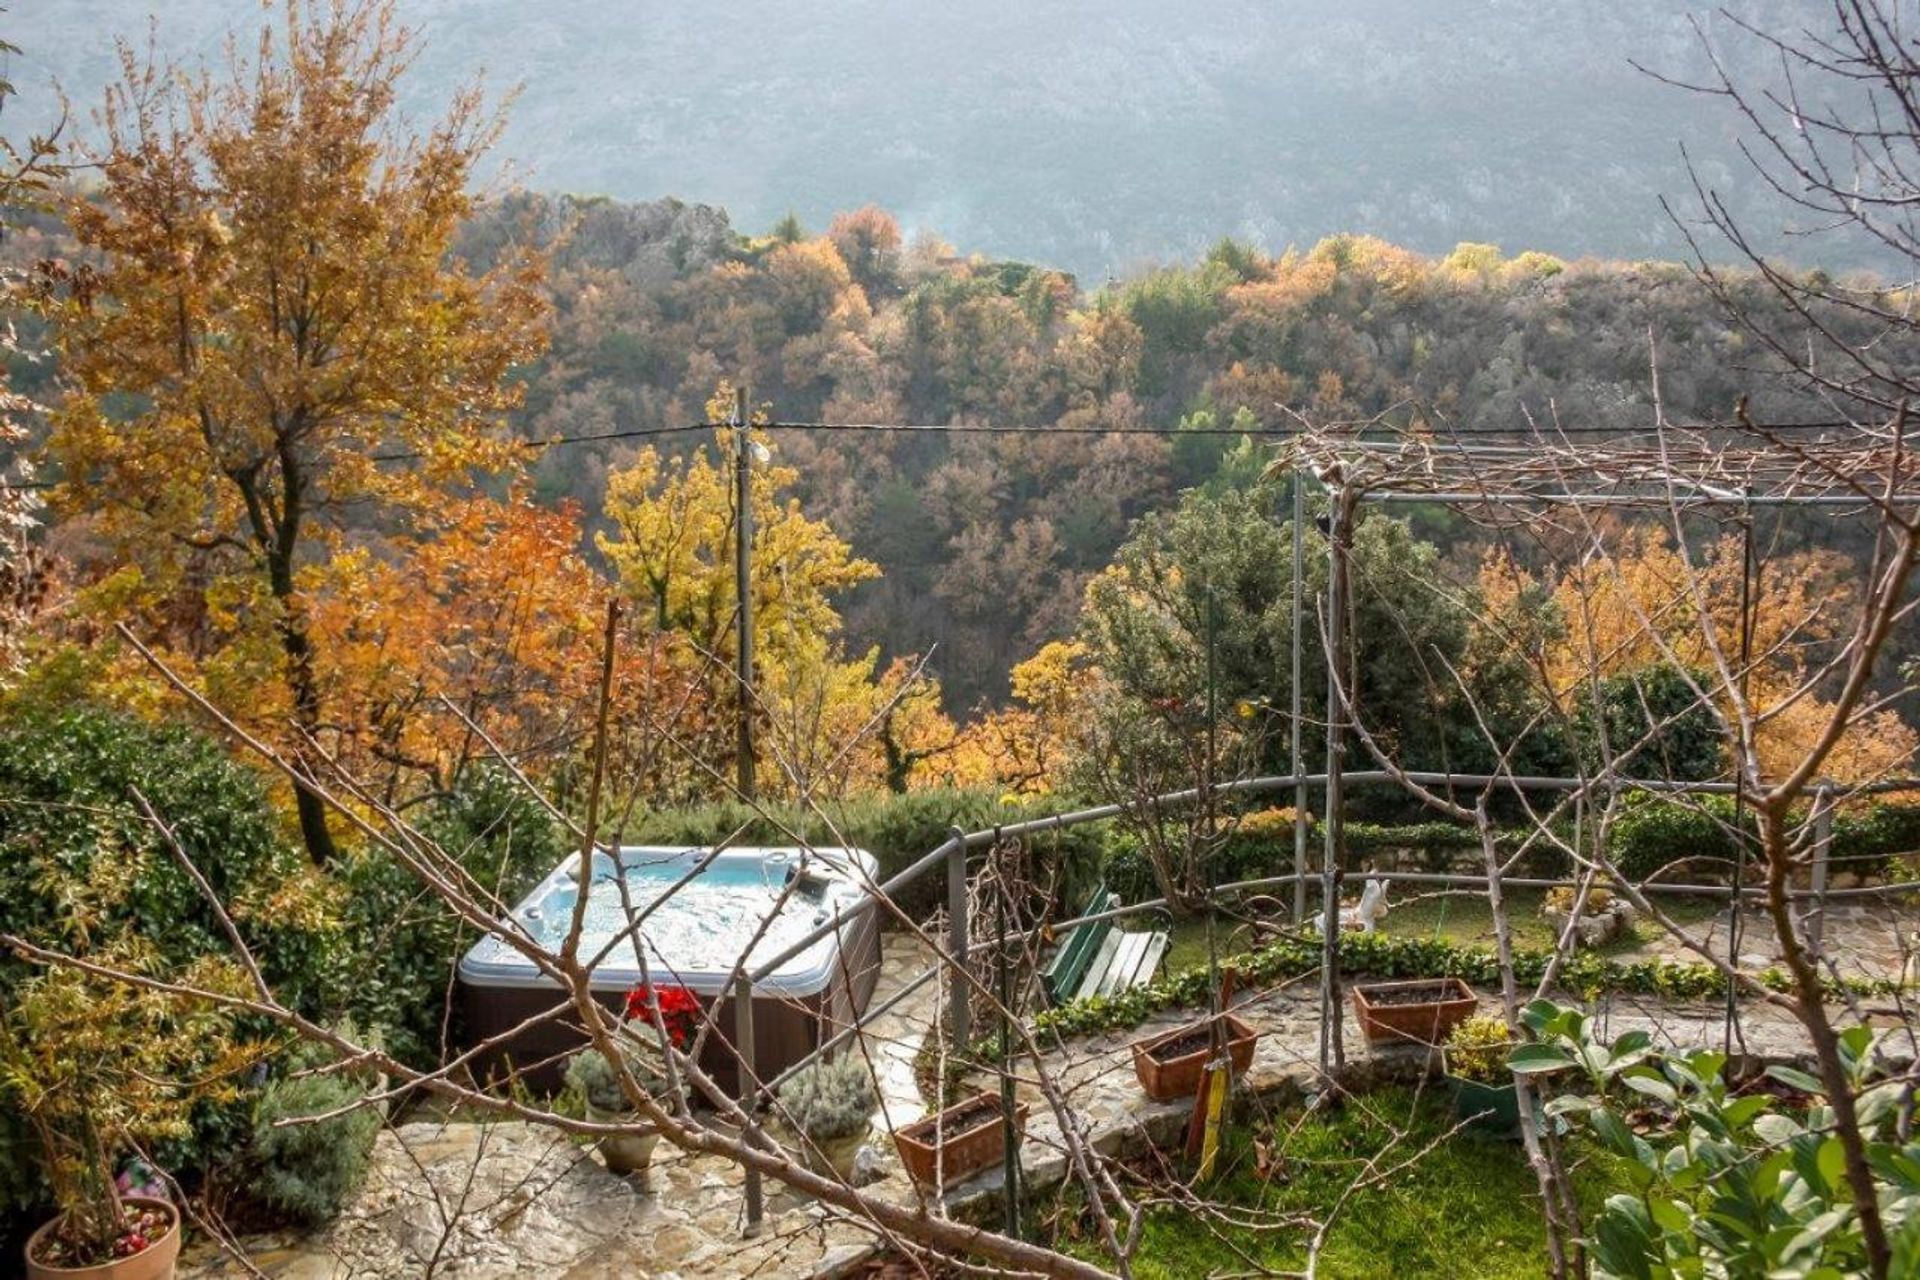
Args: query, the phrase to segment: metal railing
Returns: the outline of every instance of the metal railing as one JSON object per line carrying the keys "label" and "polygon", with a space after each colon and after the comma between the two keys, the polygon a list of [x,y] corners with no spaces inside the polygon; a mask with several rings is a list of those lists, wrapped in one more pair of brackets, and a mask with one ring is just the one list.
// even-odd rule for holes
{"label": "metal railing", "polygon": [[[750,1116],[792,1076],[854,1039],[872,1021],[895,1008],[950,964],[965,966],[970,946],[966,856],[970,849],[1163,807],[1197,802],[1209,789],[1197,787],[1162,794],[1142,803],[1101,805],[967,832],[955,826],[945,841],[886,879],[751,970],[742,970],[736,984],[736,1048],[741,1056],[739,1099]],[[799,954],[883,904],[939,866],[947,875],[948,957],[934,962],[877,1005],[855,1015],[851,1022],[765,1084],[752,1084],[752,996],[755,986]],[[1344,771],[1344,783],[1366,785],[1410,781],[1424,786],[1479,790],[1493,786],[1518,791],[1643,791],[1667,794],[1737,795],[1738,784],[1619,778],[1608,783],[1559,777],[1471,775],[1413,771]],[[1840,889],[1828,887],[1833,787],[1816,786],[1811,888],[1787,890],[1790,900],[1816,903],[1807,920],[1816,947],[1823,938],[1826,903],[1835,898],[1885,897],[1920,892],[1920,881]],[[1325,870],[1252,879],[1215,886],[1206,891],[1209,900],[1316,882],[1329,894],[1332,877]],[[1266,776],[1218,784],[1211,789],[1218,798],[1325,785],[1326,773]],[[1717,897],[1728,901],[1764,898],[1763,888],[1708,884],[1651,882],[1638,887],[1646,894]],[[1024,941],[1045,928],[1060,930],[1171,906],[1165,898],[1155,898],[1020,931],[1010,937]],[[1366,876],[1392,883],[1485,886],[1488,876],[1447,872],[1369,871]],[[971,1007],[965,982],[954,982],[949,989],[947,1022],[956,1043],[968,1043]],[[1920,779],[1889,779],[1844,790],[1849,796],[1920,790]],[[1500,877],[1503,885],[1525,888],[1577,888],[1573,877]],[[760,1177],[749,1171],[746,1188],[748,1229],[757,1230],[761,1212]],[[1337,934],[1323,944],[1337,949]]]}

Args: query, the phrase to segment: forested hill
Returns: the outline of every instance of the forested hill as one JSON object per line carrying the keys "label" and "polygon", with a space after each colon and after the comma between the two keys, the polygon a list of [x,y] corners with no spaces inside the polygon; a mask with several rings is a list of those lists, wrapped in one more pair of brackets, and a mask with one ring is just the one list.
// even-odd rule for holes
{"label": "forested hill", "polygon": [[[1821,412],[1782,389],[1701,285],[1680,265],[1574,262],[1468,244],[1430,259],[1367,237],[1338,236],[1278,260],[1226,241],[1201,258],[1088,292],[1066,276],[1022,264],[902,244],[894,219],[874,208],[774,237],[739,238],[721,211],[671,201],[636,205],[515,195],[469,226],[463,249],[483,264],[515,241],[547,246],[556,307],[552,353],[527,374],[522,430],[543,436],[628,430],[699,420],[718,380],[739,375],[782,419],[1078,428],[1283,422],[1279,405],[1330,418],[1352,418],[1399,406],[1458,431],[1510,430],[1529,419],[1575,427],[1644,427],[1651,420],[1653,349],[1668,413],[1677,419],[1726,418],[1742,394],[1774,421]],[[781,435],[780,459],[797,467],[808,513],[826,518],[885,574],[858,589],[846,612],[853,642],[904,655],[938,646],[937,668],[955,704],[1003,693],[1008,666],[1073,628],[1087,579],[1106,565],[1136,516],[1236,465],[1231,437],[1047,432],[1000,437],[830,433]],[[537,466],[544,499],[574,498],[596,520],[607,470],[649,441],[551,449]]]}
{"label": "forested hill", "polygon": [[[409,106],[428,119],[481,68],[496,89],[522,83],[500,151],[516,180],[532,187],[647,199],[668,193],[729,208],[740,227],[761,232],[790,208],[810,223],[869,200],[971,249],[1058,265],[1094,282],[1148,263],[1193,259],[1224,232],[1276,249],[1356,230],[1435,254],[1464,239],[1615,258],[1681,257],[1682,245],[1656,198],[1687,191],[1680,145],[1753,226],[1775,231],[1782,221],[1736,159],[1733,112],[1638,73],[1628,59],[1680,78],[1702,78],[1706,60],[1689,19],[1697,16],[1735,72],[1765,81],[1775,64],[1699,0],[1218,0],[1202,5],[1150,0],[845,0],[824,6],[753,0],[703,6],[657,0],[402,0],[401,12],[427,40],[407,86]],[[261,20],[255,0],[32,0],[6,5],[5,36],[24,50],[10,69],[22,96],[8,107],[11,130],[51,119],[55,76],[84,115],[115,68],[110,36],[143,41],[154,10],[163,52],[218,58],[227,30],[246,32]],[[1797,27],[1805,0],[1731,0],[1732,11],[1774,31]]]}

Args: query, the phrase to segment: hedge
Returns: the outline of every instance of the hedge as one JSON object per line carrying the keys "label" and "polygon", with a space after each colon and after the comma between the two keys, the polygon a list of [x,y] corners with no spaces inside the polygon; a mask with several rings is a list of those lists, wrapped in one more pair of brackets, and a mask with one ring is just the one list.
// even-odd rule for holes
{"label": "hedge", "polygon": [[[1499,984],[1498,955],[1490,948],[1428,937],[1353,934],[1342,939],[1341,962],[1344,973],[1379,978],[1458,976],[1481,987]],[[1039,1012],[1034,1019],[1035,1028],[1070,1035],[1129,1029],[1163,1009],[1204,1007],[1208,1000],[1209,972],[1199,966],[1111,996],[1088,996]],[[1562,989],[1591,995],[1609,991],[1650,995],[1672,1000],[1707,999],[1725,994],[1725,977],[1713,965],[1662,960],[1620,961],[1578,952],[1563,961],[1558,982]],[[1250,984],[1263,985],[1313,972],[1322,962],[1321,943],[1314,938],[1283,938],[1261,949],[1222,960]],[[1523,984],[1536,984],[1545,974],[1553,953],[1546,949],[1517,946],[1513,950],[1515,976]],[[1847,988],[1859,996],[1882,996],[1898,989],[1890,980],[1849,980]],[[1759,979],[1772,990],[1788,990],[1791,981],[1781,970],[1769,969]]]}
{"label": "hedge", "polygon": [[[1730,865],[1740,853],[1733,837],[1735,806],[1732,796],[1715,795],[1679,800],[1637,791],[1626,796],[1620,814],[1611,828],[1609,852],[1624,877],[1637,883],[1679,859],[1713,859]],[[1829,858],[1834,868],[1869,874],[1884,871],[1891,856],[1920,851],[1920,805],[1871,804],[1863,808],[1849,808],[1835,814]],[[1741,828],[1752,837],[1758,827],[1750,810],[1742,815]]]}
{"label": "hedge", "polygon": [[[1391,825],[1348,822],[1344,829],[1350,858],[1390,850],[1413,850],[1430,870],[1451,868],[1464,852],[1478,853],[1479,839],[1473,829],[1443,822]],[[1292,873],[1294,844],[1289,821],[1284,831],[1265,825],[1249,830],[1249,823],[1227,836],[1209,860],[1206,868],[1211,886]],[[1109,839],[1110,851],[1104,868],[1109,887],[1126,902],[1139,902],[1160,896],[1139,835],[1116,827]],[[1318,868],[1322,833],[1317,821],[1309,832],[1309,868]]]}

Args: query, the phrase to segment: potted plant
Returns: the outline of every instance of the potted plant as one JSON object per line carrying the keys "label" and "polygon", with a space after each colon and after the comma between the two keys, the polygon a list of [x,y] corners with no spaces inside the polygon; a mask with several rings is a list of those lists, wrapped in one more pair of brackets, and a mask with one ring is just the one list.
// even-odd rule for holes
{"label": "potted plant", "polygon": [[1458,1023],[1473,1013],[1477,1007],[1477,996],[1459,977],[1359,984],[1350,991],[1353,1007],[1369,1044],[1379,1046],[1416,1044],[1431,1047],[1440,1044]]}
{"label": "potted plant", "polygon": [[46,1179],[60,1213],[31,1234],[24,1253],[28,1280],[170,1280],[181,1245],[181,1215],[149,1175],[116,1179],[116,1166],[138,1146],[190,1134],[192,1109],[202,1097],[226,1102],[236,1095],[233,1079],[248,1057],[208,1046],[229,1046],[227,1017],[158,992],[102,986],[75,970],[53,968],[16,988],[12,1005],[0,1019],[0,1105],[13,1106],[39,1142]]}
{"label": "potted plant", "polygon": [[[1195,1098],[1201,1077],[1212,1054],[1214,1034],[1210,1018],[1136,1041],[1131,1047],[1136,1075],[1145,1092],[1152,1100],[1164,1102]],[[1221,1029],[1235,1076],[1241,1076],[1250,1068],[1258,1032],[1233,1013],[1220,1015]]]}
{"label": "potted plant", "polygon": [[[614,1032],[610,1053],[589,1045],[569,1057],[564,1076],[566,1087],[578,1098],[590,1123],[622,1126],[625,1131],[603,1135],[596,1145],[609,1172],[623,1176],[646,1171],[659,1134],[644,1124],[623,1080],[623,1072],[646,1096],[658,1098],[666,1094],[670,1079],[659,1041],[660,1030],[675,1049],[684,1048],[691,1040],[700,1009],[697,998],[683,987],[663,986],[655,990],[642,983],[628,993],[622,1024]],[[658,1031],[652,1024],[655,1000],[659,1009]]]}
{"label": "potted plant", "polygon": [[[925,1187],[956,1183],[1003,1162],[1006,1151],[1006,1114],[999,1095],[983,1092],[895,1131],[895,1141],[902,1163],[915,1183]],[[1013,1110],[1013,1126],[1016,1140],[1023,1134],[1028,1112],[1027,1103],[1018,1103]]]}
{"label": "potted plant", "polygon": [[1515,1041],[1513,1031],[1502,1018],[1477,1013],[1455,1025],[1442,1048],[1442,1071],[1452,1090],[1456,1114],[1472,1128],[1501,1137],[1517,1136],[1520,1124],[1516,1086],[1506,1061]]}
{"label": "potted plant", "polygon": [[836,1059],[816,1062],[801,1069],[779,1090],[779,1101],[786,1120],[803,1141],[798,1143],[814,1170],[852,1183],[854,1156],[871,1131],[871,1120],[879,1101],[874,1082],[863,1061],[850,1053]]}

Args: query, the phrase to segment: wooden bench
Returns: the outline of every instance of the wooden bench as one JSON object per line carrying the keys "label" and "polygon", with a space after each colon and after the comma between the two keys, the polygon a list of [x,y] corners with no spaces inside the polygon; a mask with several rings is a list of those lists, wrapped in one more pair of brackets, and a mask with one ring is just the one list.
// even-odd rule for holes
{"label": "wooden bench", "polygon": [[[1171,934],[1166,930],[1131,932],[1118,929],[1111,917],[1074,926],[1060,940],[1057,950],[1041,972],[1042,989],[1050,1005],[1091,995],[1110,995],[1151,981],[1168,948]],[[1117,910],[1121,906],[1118,895],[1109,893],[1103,882],[1091,895],[1082,916]]]}

